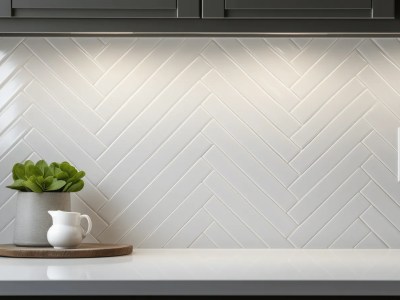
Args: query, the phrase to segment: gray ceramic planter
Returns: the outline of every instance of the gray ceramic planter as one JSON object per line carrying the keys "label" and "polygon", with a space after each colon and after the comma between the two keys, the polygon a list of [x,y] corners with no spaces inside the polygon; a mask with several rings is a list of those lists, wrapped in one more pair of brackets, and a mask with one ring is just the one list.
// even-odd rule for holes
{"label": "gray ceramic planter", "polygon": [[48,212],[50,210],[54,210],[71,211],[71,206],[70,193],[63,193],[59,192],[55,193],[51,192],[44,193],[24,192],[18,192],[17,203],[17,209],[15,222],[14,239],[14,243],[18,246],[50,246],[47,240],[47,232],[52,224],[52,219]]}

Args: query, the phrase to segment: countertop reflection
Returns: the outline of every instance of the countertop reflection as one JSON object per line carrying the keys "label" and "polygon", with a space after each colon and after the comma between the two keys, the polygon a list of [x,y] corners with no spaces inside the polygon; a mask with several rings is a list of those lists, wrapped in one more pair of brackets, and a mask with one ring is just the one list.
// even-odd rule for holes
{"label": "countertop reflection", "polygon": [[262,250],[224,250],[160,249],[142,249],[134,251],[133,255],[120,257],[85,259],[32,259],[0,258],[0,281],[83,280],[125,280],[137,281],[144,280],[300,280],[355,281],[359,280],[384,281],[395,281],[400,280],[400,250]]}

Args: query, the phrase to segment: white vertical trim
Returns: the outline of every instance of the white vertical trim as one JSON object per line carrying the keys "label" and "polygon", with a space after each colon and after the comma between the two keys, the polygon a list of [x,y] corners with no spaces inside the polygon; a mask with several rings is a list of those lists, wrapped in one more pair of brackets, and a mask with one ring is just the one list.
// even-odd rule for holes
{"label": "white vertical trim", "polygon": [[398,145],[397,149],[398,153],[398,164],[397,169],[398,167],[397,172],[398,180],[400,183],[400,128],[398,128]]}

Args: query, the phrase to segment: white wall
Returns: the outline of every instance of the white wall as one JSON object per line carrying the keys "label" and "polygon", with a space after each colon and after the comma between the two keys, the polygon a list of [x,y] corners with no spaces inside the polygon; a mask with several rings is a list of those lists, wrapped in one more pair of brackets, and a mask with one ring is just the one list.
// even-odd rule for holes
{"label": "white wall", "polygon": [[133,243],[135,247],[271,248],[375,248],[400,248],[400,186],[397,181],[397,129],[400,125],[400,43],[398,39],[277,39],[79,38],[8,38],[0,38],[0,243],[11,242],[16,194],[4,187],[11,182],[10,171],[13,164],[26,159],[56,161],[68,160],[87,172],[86,189],[74,196],[74,210],[88,213],[94,221],[94,229],[88,241]]}

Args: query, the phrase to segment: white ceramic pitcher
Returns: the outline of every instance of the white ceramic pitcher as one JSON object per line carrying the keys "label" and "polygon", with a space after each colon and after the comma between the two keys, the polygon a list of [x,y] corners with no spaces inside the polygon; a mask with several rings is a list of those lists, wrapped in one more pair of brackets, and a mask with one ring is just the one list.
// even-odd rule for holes
{"label": "white ceramic pitcher", "polygon": [[[51,216],[53,220],[53,224],[50,228],[47,233],[47,238],[49,243],[56,249],[64,249],[73,248],[77,247],[91,230],[92,228],[92,223],[90,217],[87,215],[82,215],[76,212],[69,212],[57,210],[58,211],[47,211]],[[86,231],[81,227],[81,223],[82,219],[86,219],[88,223],[88,228]]]}

